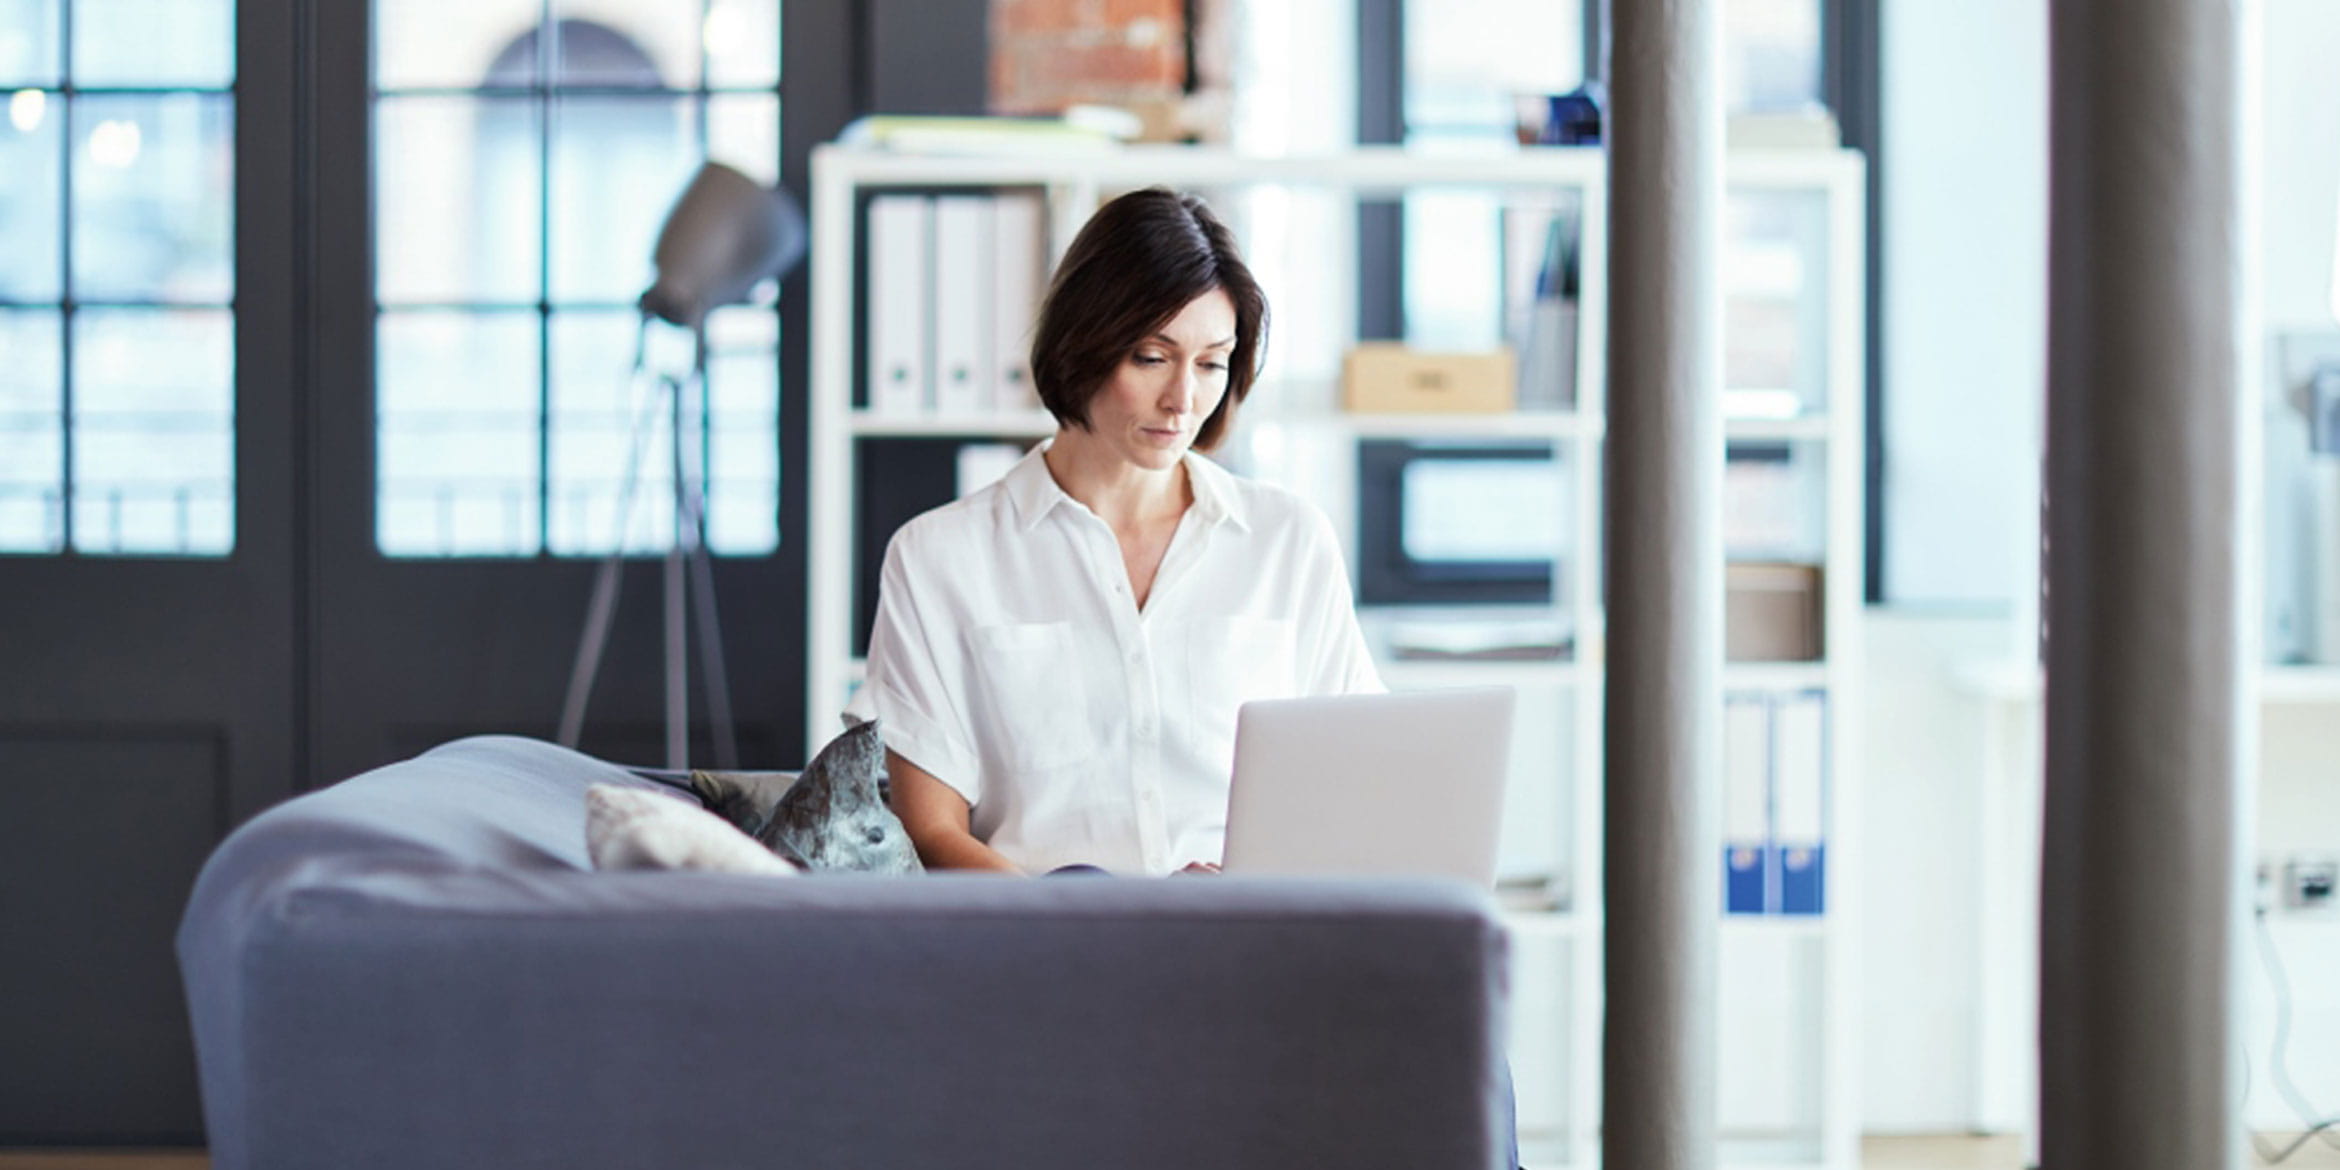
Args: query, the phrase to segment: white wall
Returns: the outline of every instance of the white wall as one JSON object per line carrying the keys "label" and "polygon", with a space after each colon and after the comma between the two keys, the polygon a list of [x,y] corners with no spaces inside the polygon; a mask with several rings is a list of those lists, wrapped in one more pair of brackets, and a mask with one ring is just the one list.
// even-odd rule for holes
{"label": "white wall", "polygon": [[1989,1064],[1983,1010],[1988,964],[2027,964],[2029,955],[1986,953],[1981,849],[1984,704],[1955,683],[1959,667],[2006,655],[2017,642],[2008,612],[2034,561],[2022,519],[2035,490],[2045,353],[2046,199],[2046,0],[1881,0],[1882,157],[1885,596],[1897,607],[1870,611],[1866,651],[1862,958],[1863,1128],[1880,1133],[1956,1132],[1973,1128],[1992,1111],[1979,1073]]}
{"label": "white wall", "polygon": [[[2277,894],[2262,935],[2255,931],[2238,980],[2245,1007],[2241,1044],[2252,1060],[2245,1122],[2255,1128],[2290,1131],[2305,1127],[2278,1084],[2270,1062],[2275,1042],[2278,970],[2288,982],[2291,1014],[2287,1064],[2293,1082],[2319,1119],[2340,1114],[2340,911],[2289,911]],[[2285,706],[2265,711],[2260,744],[2265,781],[2258,792],[2255,853],[2281,876],[2283,859],[2304,852],[2340,857],[2340,713],[2340,707]]]}
{"label": "white wall", "polygon": [[[2256,200],[2261,244],[2258,261],[2262,307],[2270,337],[2319,340],[2305,348],[2340,353],[2333,318],[2335,208],[2340,206],[2340,84],[2330,64],[2340,47],[2340,4],[2327,0],[2265,0],[2259,52],[2260,182]],[[2244,1010],[2242,1046],[2250,1057],[2246,1125],[2288,1132],[2340,1109],[2340,935],[2340,914],[2287,912],[2278,893],[2261,929],[2253,930],[2240,974]],[[2255,855],[2280,877],[2285,859],[2302,852],[2340,855],[2340,708],[2283,706],[2264,712],[2259,757],[2265,780],[2257,792]],[[2299,584],[2281,570],[2283,537],[2298,532],[2297,495],[2282,477],[2296,474],[2303,456],[2295,420],[2284,404],[2288,380],[2299,373],[2280,351],[2270,353],[2269,500],[2277,590]],[[2290,1013],[2282,1083],[2276,1069],[2279,981],[2288,985]]]}
{"label": "white wall", "polygon": [[2263,181],[2259,194],[2262,240],[2263,306],[2269,331],[2331,330],[2335,208],[2340,206],[2340,74],[2334,70],[2335,55],[2340,53],[2340,4],[2329,0],[2262,0],[2264,31],[2261,45]]}
{"label": "white wall", "polygon": [[2007,534],[2036,476],[2036,462],[2024,454],[2037,432],[2045,350],[2046,194],[2046,0],[1882,0],[1883,236],[1882,304],[1885,465],[1885,596],[1897,602],[2005,602],[2024,565],[2022,544]]}
{"label": "white wall", "polygon": [[1982,962],[1978,891],[1981,887],[1979,778],[1983,771],[1981,703],[1953,685],[1959,665],[1995,657],[2008,645],[2005,619],[1872,610],[1865,628],[1861,853],[1862,1046],[1863,1124],[1870,1133],[1954,1132],[1968,1128],[1977,1111],[1978,973]]}

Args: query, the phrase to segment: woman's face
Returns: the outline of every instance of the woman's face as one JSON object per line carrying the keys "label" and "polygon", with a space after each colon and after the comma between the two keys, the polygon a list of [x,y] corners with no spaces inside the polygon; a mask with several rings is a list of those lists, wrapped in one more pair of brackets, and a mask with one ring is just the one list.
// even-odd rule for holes
{"label": "woman's face", "polygon": [[1105,386],[1088,405],[1089,437],[1139,467],[1160,470],[1176,465],[1227,392],[1230,359],[1236,340],[1236,313],[1225,291],[1213,288],[1187,304],[1155,334],[1142,340],[1122,362]]}

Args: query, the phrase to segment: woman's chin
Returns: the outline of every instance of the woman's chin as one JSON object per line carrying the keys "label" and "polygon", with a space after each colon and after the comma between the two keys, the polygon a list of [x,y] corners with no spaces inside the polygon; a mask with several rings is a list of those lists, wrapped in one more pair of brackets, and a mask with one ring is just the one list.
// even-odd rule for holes
{"label": "woman's chin", "polygon": [[1129,456],[1130,462],[1142,468],[1154,471],[1166,471],[1179,465],[1187,448],[1184,443],[1168,448],[1147,447],[1132,451]]}
{"label": "woman's chin", "polygon": [[1176,439],[1166,439],[1148,432],[1139,431],[1117,445],[1122,459],[1139,467],[1158,470],[1177,464],[1188,445],[1181,436]]}

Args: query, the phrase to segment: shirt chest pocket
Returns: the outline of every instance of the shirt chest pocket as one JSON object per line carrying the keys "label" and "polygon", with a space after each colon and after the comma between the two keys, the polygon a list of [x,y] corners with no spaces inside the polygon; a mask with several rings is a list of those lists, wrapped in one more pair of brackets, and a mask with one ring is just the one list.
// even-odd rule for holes
{"label": "shirt chest pocket", "polygon": [[968,702],[975,717],[979,750],[987,764],[1018,772],[1045,770],[1084,760],[1096,752],[1097,735],[1073,626],[1069,623],[1021,623],[981,627],[974,631],[972,641],[975,688]]}

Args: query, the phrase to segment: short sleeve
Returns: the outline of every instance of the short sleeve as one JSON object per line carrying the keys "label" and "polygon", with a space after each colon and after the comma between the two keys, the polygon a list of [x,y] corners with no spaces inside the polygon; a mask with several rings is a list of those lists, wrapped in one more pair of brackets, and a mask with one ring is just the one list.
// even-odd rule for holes
{"label": "short sleeve", "polygon": [[1302,680],[1305,694],[1379,693],[1386,691],[1357,620],[1349,575],[1329,520],[1319,510],[1309,508],[1307,555],[1302,558],[1302,580],[1298,583],[1304,603]]}
{"label": "short sleeve", "polygon": [[871,635],[864,682],[843,713],[849,723],[875,719],[885,745],[956,791],[973,806],[981,799],[981,785],[965,717],[955,697],[963,690],[955,684],[963,671],[962,656],[947,616],[932,611],[942,600],[926,595],[914,565],[914,530],[906,527],[890,541],[881,574],[878,603]]}

